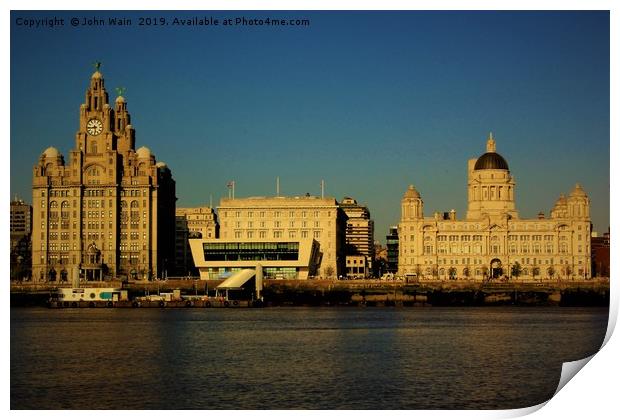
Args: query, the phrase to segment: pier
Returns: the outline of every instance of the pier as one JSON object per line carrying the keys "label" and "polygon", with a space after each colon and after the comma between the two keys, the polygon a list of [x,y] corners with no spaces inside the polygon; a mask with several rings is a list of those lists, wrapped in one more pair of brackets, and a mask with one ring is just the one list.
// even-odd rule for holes
{"label": "pier", "polygon": [[[113,287],[126,289],[129,297],[127,301],[103,302],[78,302],[74,307],[70,304],[62,307],[165,308],[245,308],[258,306],[459,306],[518,305],[523,306],[609,306],[609,280],[605,278],[582,281],[524,282],[490,282],[444,281],[421,283],[408,283],[403,281],[359,280],[264,280],[263,302],[259,305],[252,299],[225,299],[213,296],[215,289],[222,281],[216,280],[180,279],[163,281],[127,283],[115,282],[87,282],[79,287]],[[46,305],[52,293],[60,287],[69,287],[66,285],[43,285],[11,284],[11,306],[41,306]],[[179,289],[180,297],[171,301],[149,300],[144,297],[172,292]]]}

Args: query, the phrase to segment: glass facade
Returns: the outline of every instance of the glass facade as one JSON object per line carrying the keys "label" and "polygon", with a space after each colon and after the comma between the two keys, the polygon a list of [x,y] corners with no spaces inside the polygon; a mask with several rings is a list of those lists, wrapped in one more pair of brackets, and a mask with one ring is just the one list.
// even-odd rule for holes
{"label": "glass facade", "polygon": [[265,267],[264,272],[265,278],[274,279],[296,279],[298,274],[297,273],[297,268],[291,267]]}
{"label": "glass facade", "polygon": [[225,242],[221,243],[203,243],[205,261],[295,261],[299,259],[299,242]]}
{"label": "glass facade", "polygon": [[390,227],[389,233],[386,237],[387,245],[387,261],[388,259],[387,268],[387,272],[392,273],[396,273],[398,270],[399,243],[398,230],[396,227]]}

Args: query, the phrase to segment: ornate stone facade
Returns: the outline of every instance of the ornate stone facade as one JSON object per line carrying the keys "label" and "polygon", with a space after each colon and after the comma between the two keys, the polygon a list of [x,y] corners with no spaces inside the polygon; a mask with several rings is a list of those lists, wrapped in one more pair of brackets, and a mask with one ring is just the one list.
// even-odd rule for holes
{"label": "ornate stone facade", "polygon": [[131,124],[126,102],[120,92],[113,105],[109,104],[102,74],[97,70],[92,76],[79,115],[79,127],[75,141],[75,148],[70,152],[68,164],[56,148],[50,147],[43,152],[33,170],[33,279],[38,282],[75,280],[79,273],[81,279],[92,280],[123,276],[136,279],[145,279],[160,276],[174,264],[175,183],[165,163],[156,161],[155,157],[146,146],[135,150],[135,131]]}
{"label": "ornate stone facade", "polygon": [[465,219],[459,221],[454,210],[444,213],[435,213],[433,217],[424,217],[423,201],[419,192],[411,185],[405,193],[401,202],[401,221],[398,228],[399,236],[399,262],[398,271],[400,275],[421,280],[472,279],[500,278],[505,279],[540,279],[573,278],[587,279],[591,277],[590,237],[591,227],[589,198],[578,183],[568,197],[561,195],[547,218],[541,212],[536,219],[520,219],[515,204],[515,181],[504,158],[496,152],[496,144],[491,134],[488,139],[486,153],[468,162],[468,207]]}

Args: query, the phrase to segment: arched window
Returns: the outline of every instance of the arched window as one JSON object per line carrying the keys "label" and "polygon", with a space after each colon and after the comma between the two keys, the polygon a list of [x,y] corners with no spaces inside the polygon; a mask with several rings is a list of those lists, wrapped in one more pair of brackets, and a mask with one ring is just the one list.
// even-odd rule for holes
{"label": "arched window", "polygon": [[70,208],[69,202],[67,201],[63,201],[61,204],[61,218],[66,219],[68,219],[70,215],[69,206]]}

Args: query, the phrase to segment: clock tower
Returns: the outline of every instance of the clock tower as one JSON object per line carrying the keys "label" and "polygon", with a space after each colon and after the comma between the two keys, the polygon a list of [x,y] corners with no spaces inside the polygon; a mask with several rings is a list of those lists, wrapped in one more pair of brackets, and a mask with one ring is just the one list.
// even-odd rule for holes
{"label": "clock tower", "polygon": [[166,164],[157,161],[149,149],[143,146],[135,150],[135,131],[131,125],[123,88],[117,90],[118,95],[111,107],[102,75],[99,70],[100,63],[96,63],[96,70],[91,76],[84,103],[80,106],[78,130],[76,134],[75,147],[70,153],[70,161],[66,165],[64,158],[56,148],[50,147],[44,151],[33,171],[33,203],[39,210],[33,220],[36,224],[33,230],[33,273],[34,281],[88,281],[125,278],[138,280],[160,277],[174,268],[166,265],[174,261],[175,183]]}

